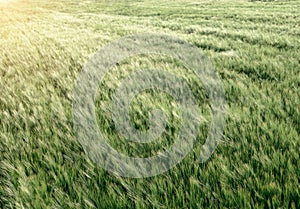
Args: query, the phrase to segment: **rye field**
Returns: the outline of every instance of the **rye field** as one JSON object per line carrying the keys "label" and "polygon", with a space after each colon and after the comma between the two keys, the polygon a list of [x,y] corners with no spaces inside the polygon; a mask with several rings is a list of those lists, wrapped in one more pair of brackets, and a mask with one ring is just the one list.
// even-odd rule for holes
{"label": "rye field", "polygon": [[[255,1],[239,0],[176,0],[172,1],[150,0],[0,0],[0,208],[56,208],[166,208],[238,208],[300,208],[300,6],[300,0]],[[144,178],[126,178],[115,175],[105,170],[90,159],[78,140],[74,126],[73,103],[74,89],[84,65],[97,50],[122,37],[142,33],[168,34],[186,41],[203,52],[209,59],[221,79],[226,99],[226,121],[221,140],[210,159],[203,163],[199,163],[199,153],[206,138],[212,121],[210,101],[200,79],[174,59],[161,55],[137,56],[126,59],[117,65],[106,74],[95,98],[95,111],[98,127],[112,146],[121,153],[136,157],[150,157],[168,148],[180,131],[180,108],[169,94],[157,91],[145,91],[135,97],[130,104],[131,123],[138,130],[146,130],[150,127],[148,113],[154,108],[159,108],[165,113],[167,120],[164,134],[155,142],[141,144],[127,141],[119,135],[110,114],[111,96],[123,79],[129,76],[138,69],[162,69],[176,74],[184,79],[195,96],[202,119],[194,147],[181,162],[166,172],[155,176]]]}

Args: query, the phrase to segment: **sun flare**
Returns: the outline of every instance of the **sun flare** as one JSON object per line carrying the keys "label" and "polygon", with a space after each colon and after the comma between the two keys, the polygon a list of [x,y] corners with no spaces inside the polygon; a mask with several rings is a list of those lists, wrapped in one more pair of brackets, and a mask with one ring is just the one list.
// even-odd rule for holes
{"label": "sun flare", "polygon": [[0,4],[8,3],[9,2],[13,0],[0,0]]}

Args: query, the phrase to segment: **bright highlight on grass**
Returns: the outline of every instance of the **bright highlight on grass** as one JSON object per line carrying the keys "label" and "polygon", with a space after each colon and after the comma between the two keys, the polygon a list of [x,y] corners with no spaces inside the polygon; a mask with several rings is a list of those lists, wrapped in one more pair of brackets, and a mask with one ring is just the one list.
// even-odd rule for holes
{"label": "bright highlight on grass", "polygon": [[0,4],[9,2],[10,1],[12,0],[0,0]]}
{"label": "bright highlight on grass", "polygon": [[[16,0],[0,0],[0,8],[3,7],[1,8],[5,7],[4,8],[14,1]],[[0,15],[1,15],[1,14],[0,13]]]}

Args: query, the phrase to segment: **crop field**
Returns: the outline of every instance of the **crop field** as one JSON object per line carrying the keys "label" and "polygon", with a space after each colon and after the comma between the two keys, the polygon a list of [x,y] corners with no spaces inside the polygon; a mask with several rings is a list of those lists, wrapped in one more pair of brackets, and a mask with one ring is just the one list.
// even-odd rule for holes
{"label": "crop field", "polygon": [[[171,1],[147,0],[0,0],[0,208],[71,208],[192,208],[300,208],[300,29],[300,1],[278,0],[274,1],[220,0],[177,0]],[[157,108],[163,111],[167,121],[164,133],[154,142],[142,144],[125,140],[118,132],[111,115],[112,95],[123,80],[139,69],[161,69],[175,74],[184,80],[194,95],[202,118],[193,148],[182,161],[166,172],[146,178],[129,178],[116,175],[106,170],[89,158],[78,138],[74,125],[73,98],[77,80],[85,64],[93,54],[110,43],[123,37],[143,33],[166,34],[186,41],[201,51],[210,61],[221,79],[225,94],[226,104],[225,124],[221,140],[208,162],[199,163],[199,153],[208,135],[212,120],[212,112],[207,92],[200,79],[181,63],[170,57],[156,54],[132,56],[113,67],[105,76],[94,99],[96,120],[100,131],[112,147],[125,155],[148,158],[167,149],[179,134],[181,121],[181,108],[172,97],[164,92],[153,90],[141,92],[130,103],[130,122],[137,130],[146,131],[150,128],[149,112]]]}

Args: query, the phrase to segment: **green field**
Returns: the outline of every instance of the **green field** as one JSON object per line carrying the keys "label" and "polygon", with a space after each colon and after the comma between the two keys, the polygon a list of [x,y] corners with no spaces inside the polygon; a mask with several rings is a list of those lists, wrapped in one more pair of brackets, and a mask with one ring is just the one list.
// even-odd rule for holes
{"label": "green field", "polygon": [[[300,71],[300,1],[277,0],[272,1],[222,0],[216,1],[206,0],[188,0],[160,1],[154,0],[90,0],[59,0],[0,0],[0,208],[201,208],[300,208]],[[158,55],[133,57],[125,60],[107,74],[95,99],[98,126],[117,151],[134,156],[150,156],[169,146],[179,130],[180,110],[172,98],[164,93],[152,91],[144,92],[133,100],[131,106],[132,123],[139,129],[146,130],[149,126],[147,112],[155,107],[164,110],[168,120],[165,133],[155,144],[134,144],[123,139],[118,134],[108,111],[112,94],[121,81],[137,69],[157,68],[176,73],[187,81],[199,104],[199,111],[206,120],[200,125],[195,147],[182,162],[167,172],[153,177],[136,179],[119,177],[111,174],[90,160],[76,137],[73,123],[72,100],[74,87],[84,64],[98,49],[121,37],[146,32],[169,34],[185,40],[202,50],[212,63],[222,80],[226,96],[226,123],[222,141],[208,162],[199,164],[199,153],[207,135],[211,120],[209,101],[201,83],[197,77],[173,58]]]}

